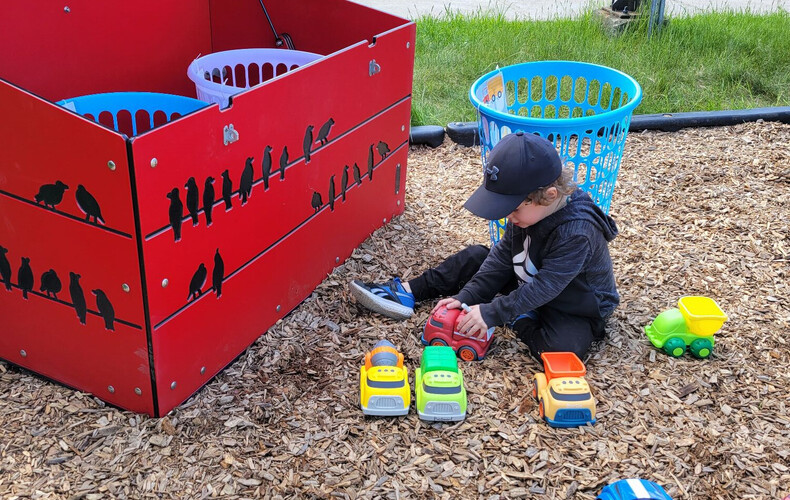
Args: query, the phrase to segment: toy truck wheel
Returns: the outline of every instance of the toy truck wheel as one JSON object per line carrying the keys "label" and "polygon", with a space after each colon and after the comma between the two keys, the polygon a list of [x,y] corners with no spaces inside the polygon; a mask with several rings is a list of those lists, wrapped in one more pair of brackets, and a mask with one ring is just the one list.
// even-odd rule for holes
{"label": "toy truck wheel", "polygon": [[536,379],[533,379],[533,384],[532,395],[537,401],[538,395],[538,384]]}
{"label": "toy truck wheel", "polygon": [[433,346],[448,346],[448,343],[442,339],[438,338],[435,338],[430,341],[430,345]]}
{"label": "toy truck wheel", "polygon": [[665,342],[663,349],[668,355],[675,357],[681,357],[685,353],[686,349],[686,344],[681,338],[677,337],[672,337]]}
{"label": "toy truck wheel", "polygon": [[713,347],[711,342],[707,339],[698,339],[693,341],[689,348],[690,352],[697,358],[702,359],[707,358],[711,354]]}
{"label": "toy truck wheel", "polygon": [[463,360],[468,362],[472,361],[476,361],[479,359],[477,353],[473,348],[467,346],[463,346],[458,349],[457,353],[459,357]]}
{"label": "toy truck wheel", "polygon": [[542,399],[540,399],[539,402],[539,415],[541,419],[544,419],[545,417],[545,413],[544,404]]}

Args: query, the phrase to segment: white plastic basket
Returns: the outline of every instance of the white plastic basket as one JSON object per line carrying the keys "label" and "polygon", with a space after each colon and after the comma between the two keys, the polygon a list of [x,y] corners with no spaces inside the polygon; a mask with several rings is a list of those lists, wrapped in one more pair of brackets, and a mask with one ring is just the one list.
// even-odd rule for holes
{"label": "white plastic basket", "polygon": [[218,52],[199,57],[190,64],[187,73],[188,77],[195,83],[198,99],[210,103],[219,103],[221,108],[229,105],[229,97],[240,92],[321,58],[320,54],[293,50],[257,48],[259,49],[241,49]]}

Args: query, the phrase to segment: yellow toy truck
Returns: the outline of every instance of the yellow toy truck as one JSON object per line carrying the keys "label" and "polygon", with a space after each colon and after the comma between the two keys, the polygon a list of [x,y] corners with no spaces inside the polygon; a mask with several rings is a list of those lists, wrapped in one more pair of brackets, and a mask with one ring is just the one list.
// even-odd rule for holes
{"label": "yellow toy truck", "polygon": [[400,416],[408,414],[411,394],[408,378],[408,370],[404,365],[404,355],[398,352],[393,344],[386,340],[381,340],[375,345],[373,350],[367,353],[365,357],[365,363],[360,369],[360,404],[364,415],[385,416]]}
{"label": "yellow toy truck", "polygon": [[545,352],[541,354],[544,366],[545,373],[538,373],[533,376],[533,395],[539,403],[539,414],[551,427],[575,427],[596,422],[596,412],[595,401],[590,391],[589,385],[584,378],[587,369],[574,352]]}

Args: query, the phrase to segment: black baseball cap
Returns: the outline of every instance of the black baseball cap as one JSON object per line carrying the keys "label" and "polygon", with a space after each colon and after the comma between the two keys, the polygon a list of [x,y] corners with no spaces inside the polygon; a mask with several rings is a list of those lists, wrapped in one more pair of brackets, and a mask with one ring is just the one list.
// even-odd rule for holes
{"label": "black baseball cap", "polygon": [[465,202],[464,207],[474,214],[488,220],[497,220],[505,217],[515,210],[531,193],[552,183],[560,177],[562,170],[562,163],[558,154],[551,142],[537,135],[521,132],[517,132],[504,136],[489,153],[484,170],[484,182]]}

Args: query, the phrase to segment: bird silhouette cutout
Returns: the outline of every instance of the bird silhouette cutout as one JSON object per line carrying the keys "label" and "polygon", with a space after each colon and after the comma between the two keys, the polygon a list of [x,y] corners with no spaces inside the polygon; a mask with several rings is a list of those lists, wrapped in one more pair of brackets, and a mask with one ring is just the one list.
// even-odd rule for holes
{"label": "bird silhouette cutout", "polygon": [[390,150],[388,144],[380,140],[376,146],[376,148],[380,155],[382,160],[390,153]]}
{"label": "bird silhouette cutout", "polygon": [[47,297],[53,297],[57,300],[57,294],[62,290],[62,284],[54,269],[50,269],[41,275],[41,282],[40,291],[46,294]]}
{"label": "bird silhouette cutout", "polygon": [[282,154],[281,154],[279,163],[280,165],[280,181],[284,180],[285,174],[285,170],[287,166],[289,160],[288,159],[289,155],[288,154],[287,146],[284,146]]}
{"label": "bird silhouette cutout", "polygon": [[369,151],[367,163],[367,173],[370,181],[372,181],[373,172],[374,168],[374,153],[373,148],[375,147],[371,144]]}
{"label": "bird silhouette cutout", "polygon": [[181,224],[183,216],[183,205],[180,199],[179,188],[174,188],[166,195],[170,199],[169,216],[169,220],[174,236],[174,241],[179,241],[181,238]]}
{"label": "bird silhouette cutout", "polygon": [[54,184],[46,184],[41,186],[38,192],[34,197],[36,204],[43,203],[45,207],[51,208],[54,210],[56,205],[58,205],[62,201],[64,193],[69,187],[58,179]]}
{"label": "bird silhouette cutout", "polygon": [[335,175],[331,175],[330,179],[328,197],[328,202],[330,206],[330,210],[334,212],[335,194],[336,196],[335,187]]}
{"label": "bird silhouette cutout", "polygon": [[325,145],[328,141],[328,136],[331,128],[335,122],[331,117],[320,128],[315,142],[320,143],[320,145]]}
{"label": "bird silhouette cutout", "polygon": [[201,263],[191,279],[189,287],[189,294],[187,300],[199,298],[202,293],[202,288],[206,282],[207,274],[207,269],[203,263]]}
{"label": "bird silhouette cutout", "polygon": [[12,275],[11,265],[6,256],[8,249],[4,247],[0,246],[0,279],[4,284],[7,291],[12,291],[11,279]]}
{"label": "bird silhouette cutout", "polygon": [[221,176],[223,177],[222,190],[222,195],[225,205],[225,211],[231,210],[232,204],[232,195],[233,191],[232,182],[229,175],[229,170],[227,169],[222,172]]}
{"label": "bird silhouette cutout", "polygon": [[21,265],[18,271],[17,276],[18,285],[22,292],[24,300],[28,298],[28,293],[33,289],[34,283],[34,277],[33,272],[30,266],[30,258],[25,257],[21,257]]}
{"label": "bird silhouette cutout", "polygon": [[199,211],[199,193],[196,181],[194,177],[190,177],[185,185],[186,193],[186,204],[187,210],[190,215],[192,221],[192,225],[195,226],[199,223],[198,215]]}
{"label": "bird silhouette cutout", "polygon": [[361,173],[359,168],[357,164],[355,163],[354,162],[353,171],[353,175],[355,182],[357,185],[361,184]]}
{"label": "bird silhouette cutout", "polygon": [[96,302],[97,310],[104,320],[105,324],[105,329],[112,331],[114,331],[115,312],[113,307],[105,292],[100,289],[95,289],[91,291],[96,297]]}
{"label": "bird silhouette cutout", "polygon": [[86,214],[85,222],[90,222],[91,218],[93,218],[93,222],[97,224],[100,222],[104,224],[105,222],[101,214],[100,206],[93,195],[89,192],[86,189],[82,184],[79,183],[75,196],[78,207]]}
{"label": "bird silhouette cutout", "polygon": [[313,142],[313,131],[314,125],[308,125],[303,140],[303,148],[305,163],[309,163],[310,159],[311,149]]}
{"label": "bird silhouette cutout", "polygon": [[213,184],[215,180],[212,176],[208,176],[204,182],[203,201],[203,209],[206,221],[206,225],[209,226],[212,224],[212,214],[215,197],[215,192]]}
{"label": "bird silhouette cutout", "polygon": [[251,194],[254,175],[253,163],[254,157],[248,157],[245,162],[240,181],[239,196],[242,205],[246,204],[247,201]]}
{"label": "bird silhouette cutout", "polygon": [[264,150],[263,154],[262,165],[262,176],[264,184],[264,189],[267,190],[269,189],[269,178],[271,174],[271,170],[272,160],[271,156],[272,146],[267,145]]}
{"label": "bird silhouette cutout", "polygon": [[401,171],[401,165],[399,162],[396,166],[395,173],[395,195],[399,194],[400,187]]}
{"label": "bird silhouette cutout", "polygon": [[341,191],[342,201],[346,202],[346,192],[348,184],[348,172],[349,166],[345,164],[344,168],[343,173],[341,177]]}
{"label": "bird silhouette cutout", "polygon": [[316,214],[318,212],[323,204],[322,199],[320,193],[319,193],[315,191],[314,192],[312,196],[311,204]]}
{"label": "bird silhouette cutout", "polygon": [[70,277],[69,290],[71,301],[75,309],[78,318],[81,324],[86,324],[87,306],[83,290],[79,282],[81,275],[73,272],[69,272]]}
{"label": "bird silhouette cutout", "polygon": [[222,286],[224,279],[224,262],[217,248],[214,257],[214,265],[212,273],[212,287],[214,288],[217,298],[221,297],[222,291]]}

